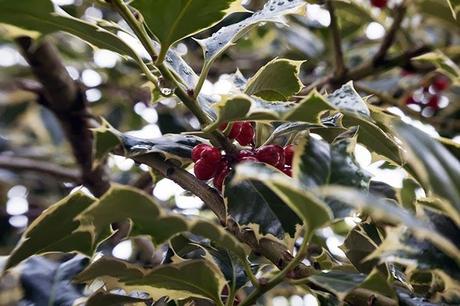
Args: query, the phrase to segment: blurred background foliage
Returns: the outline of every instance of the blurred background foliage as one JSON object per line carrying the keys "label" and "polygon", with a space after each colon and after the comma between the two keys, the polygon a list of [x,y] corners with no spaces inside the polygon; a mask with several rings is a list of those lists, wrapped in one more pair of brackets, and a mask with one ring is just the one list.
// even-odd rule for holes
{"label": "blurred background foliage", "polygon": [[[47,109],[36,102],[37,97],[31,90],[36,84],[27,63],[10,37],[17,29],[0,24],[0,255],[7,255],[18,240],[24,228],[37,217],[41,211],[79,186],[73,156],[58,121]],[[156,102],[134,64],[123,60],[117,55],[107,50],[95,50],[80,40],[67,34],[57,33],[48,38],[58,48],[71,77],[82,84],[93,116],[106,118],[116,129],[144,138],[154,138],[166,133],[175,133],[198,130],[200,123],[174,98],[163,98]],[[234,73],[236,66],[246,78],[254,75],[257,70],[274,57],[305,60],[301,70],[302,81],[307,86],[329,75],[332,71],[334,56],[331,45],[330,16],[321,1],[309,1],[306,17],[289,17],[289,27],[284,25],[261,24],[236,45],[228,50],[212,68],[203,90],[207,94],[224,94],[232,87],[229,74]],[[367,73],[354,80],[356,88],[373,104],[384,107],[432,135],[449,138],[460,144],[460,89],[458,80],[449,79],[430,62],[404,60],[400,65]],[[388,55],[396,56],[422,46],[441,51],[455,62],[460,64],[460,14],[454,19],[445,0],[413,0]],[[337,14],[339,18],[345,59],[350,68],[357,67],[366,62],[378,49],[382,39],[390,29],[400,1],[390,0],[388,9],[379,9],[371,6],[368,0],[337,1]],[[148,189],[158,201],[168,208],[184,214],[206,214],[199,199],[193,197],[171,181],[159,177]],[[155,250],[140,240],[118,242],[115,236],[103,250],[120,258],[136,261],[158,261],[160,256],[150,256],[163,250]],[[384,164],[371,164],[370,152],[358,144],[356,152],[359,163],[376,176],[372,180],[386,182],[396,189],[410,183],[403,180],[405,174]],[[120,23],[118,16],[88,0],[54,0],[67,12],[88,21],[102,18]],[[356,224],[352,217],[321,232],[325,249],[324,258],[330,256],[343,258],[343,251],[339,248],[350,229]],[[108,161],[112,180],[124,183],[136,182],[147,169],[139,170],[131,160],[112,155]],[[64,178],[33,171],[12,169],[5,157],[12,157],[43,163],[51,162],[60,166],[65,173]],[[202,50],[194,40],[189,38],[174,47],[197,73],[202,69]],[[233,23],[245,17],[244,13],[234,15],[198,36],[207,37],[222,25]],[[252,11],[264,5],[264,0],[247,0],[244,5]],[[290,300],[293,305],[314,305],[296,295]],[[280,296],[272,303],[286,306],[287,300]]]}

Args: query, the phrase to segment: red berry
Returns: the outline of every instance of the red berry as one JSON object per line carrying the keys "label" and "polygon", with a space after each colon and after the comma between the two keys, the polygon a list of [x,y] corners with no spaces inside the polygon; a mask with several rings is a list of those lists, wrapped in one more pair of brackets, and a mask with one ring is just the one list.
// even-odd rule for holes
{"label": "red berry", "polygon": [[266,146],[260,147],[256,152],[256,158],[260,161],[274,166],[280,169],[282,169],[284,165],[285,161],[284,150],[281,146],[277,145],[268,145]]}
{"label": "red berry", "polygon": [[227,128],[228,124],[227,123],[223,123],[219,125],[219,129],[222,131],[223,131]]}
{"label": "red berry", "polygon": [[243,122],[241,128],[241,130],[239,134],[236,138],[236,140],[241,144],[239,145],[245,146],[253,143],[253,141],[255,133],[254,129],[251,123],[249,122]]}
{"label": "red berry", "polygon": [[439,75],[434,79],[432,84],[435,90],[438,91],[443,91],[449,88],[450,84],[450,81],[448,77],[444,75]]}
{"label": "red berry", "polygon": [[214,178],[213,183],[214,186],[217,190],[222,191],[223,183],[226,177],[230,171],[230,169],[227,162],[226,161],[219,164],[219,165]]}
{"label": "red berry", "polygon": [[247,156],[242,158],[238,161],[242,162],[249,161],[254,162],[258,162],[259,160],[255,157],[249,156]]}
{"label": "red berry", "polygon": [[284,171],[282,172],[289,176],[292,177],[292,168],[289,166],[285,166],[282,171]]}
{"label": "red berry", "polygon": [[219,149],[214,147],[210,147],[212,148],[204,149],[201,154],[201,159],[212,165],[216,165],[221,159],[221,153]]}
{"label": "red berry", "polygon": [[196,177],[201,180],[207,180],[211,179],[214,175],[216,171],[216,169],[215,165],[207,163],[204,159],[200,159],[195,163],[194,168],[194,172]]}
{"label": "red berry", "polygon": [[240,161],[244,158],[249,157],[254,157],[255,155],[256,154],[252,151],[248,150],[242,150],[238,153],[237,158],[237,160]]}
{"label": "red berry", "polygon": [[379,8],[383,8],[387,6],[388,0],[371,0],[371,4],[375,7]]}
{"label": "red berry", "polygon": [[435,96],[437,95],[433,96],[428,100],[427,106],[428,106],[434,109],[435,110],[439,109],[439,96]]}
{"label": "red berry", "polygon": [[237,122],[233,123],[232,127],[228,135],[229,138],[231,139],[235,139],[240,133],[242,129],[242,122]]}
{"label": "red berry", "polygon": [[209,145],[205,144],[200,144],[196,146],[192,149],[192,159],[194,162],[198,161],[201,157],[202,152],[205,150],[211,149],[213,148]]}
{"label": "red berry", "polygon": [[295,149],[294,145],[289,145],[284,148],[285,160],[285,164],[291,166],[292,164],[293,157],[294,153],[294,149]]}
{"label": "red berry", "polygon": [[411,96],[407,98],[406,97],[405,103],[406,105],[415,104],[420,104]]}

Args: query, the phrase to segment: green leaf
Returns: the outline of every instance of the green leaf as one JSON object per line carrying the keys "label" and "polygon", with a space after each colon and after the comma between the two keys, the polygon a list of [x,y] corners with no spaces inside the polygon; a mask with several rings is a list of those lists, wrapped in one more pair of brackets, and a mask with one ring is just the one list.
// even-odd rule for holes
{"label": "green leaf", "polygon": [[52,2],[48,0],[24,0],[19,2],[11,0],[0,0],[0,22],[10,24],[22,28],[47,34],[58,31],[63,31],[79,38],[96,47],[113,51],[121,55],[131,57],[137,61],[141,60],[139,56],[131,47],[118,37],[110,32],[98,26],[73,17],[60,10],[59,12],[55,12]]}
{"label": "green leaf", "polygon": [[357,288],[360,284],[364,282],[366,275],[364,274],[348,272],[336,271],[332,271],[328,272],[323,272],[309,277],[309,280],[313,283],[325,289],[330,292],[334,293],[342,301],[353,289]]}
{"label": "green leaf", "polygon": [[348,234],[341,249],[345,252],[347,257],[357,270],[362,273],[370,273],[378,263],[378,258],[371,259],[367,257],[374,252],[381,243],[382,242],[377,227],[371,223],[361,223],[353,228]]}
{"label": "green leaf", "polygon": [[303,61],[294,61],[286,59],[274,59],[259,70],[248,82],[246,86],[245,93],[249,95],[254,95],[269,101],[286,101],[291,97],[300,91],[303,86],[299,78],[300,67]]}
{"label": "green leaf", "polygon": [[122,143],[122,140],[119,133],[112,127],[110,125],[107,121],[103,119],[102,125],[99,127],[92,130],[94,139],[93,150],[93,164],[98,165],[104,160],[105,160],[109,153]]}
{"label": "green leaf", "polygon": [[423,219],[417,219],[412,212],[406,210],[399,207],[390,200],[363,193],[351,188],[334,186],[332,185],[318,188],[317,192],[322,195],[335,198],[352,207],[359,209],[368,214],[375,220],[383,221],[387,223],[392,223],[396,225],[403,224],[419,239],[426,239],[432,243],[441,250],[450,256],[455,257],[459,250],[450,240],[440,233],[436,231],[433,225],[429,220]]}
{"label": "green leaf", "polygon": [[450,78],[455,84],[460,84],[460,67],[453,61],[443,53],[439,50],[434,51],[436,52],[431,52],[417,57],[413,59],[415,61],[426,62],[430,63],[434,65],[438,68],[438,71],[444,74]]}
{"label": "green leaf", "polygon": [[207,142],[202,138],[192,135],[170,134],[166,134],[160,137],[149,140],[135,137],[125,134],[121,134],[122,144],[128,158],[144,155],[153,154],[159,154],[167,160],[170,160],[178,162],[182,165],[188,165],[191,161],[191,152],[196,145]]}
{"label": "green leaf", "polygon": [[227,98],[218,103],[214,104],[213,106],[217,113],[217,117],[215,121],[205,129],[207,132],[217,128],[222,122],[237,121],[280,121],[307,122],[314,125],[322,125],[321,115],[329,110],[334,110],[333,106],[331,106],[323,96],[315,91],[297,103],[287,102],[276,102],[266,101],[259,98],[240,95]]}
{"label": "green leaf", "polygon": [[276,22],[283,23],[282,17],[289,14],[302,14],[306,4],[304,0],[293,0],[287,1],[269,0],[265,5],[262,10],[257,12],[240,22],[222,28],[210,37],[202,40],[197,40],[204,50],[205,64],[205,69],[209,69],[209,67],[215,59],[253,28],[262,22]]}
{"label": "green leaf", "polygon": [[235,175],[232,181],[232,184],[248,180],[262,183],[278,196],[285,204],[301,218],[308,233],[312,233],[316,229],[328,223],[331,219],[331,212],[325,203],[312,193],[299,186],[295,181],[272,167],[259,163],[242,163],[236,167]]}
{"label": "green leaf", "polygon": [[240,225],[244,225],[257,224],[259,232],[264,235],[271,234],[280,239],[284,239],[286,233],[291,237],[295,236],[297,230],[296,226],[300,224],[300,220],[292,210],[286,207],[286,205],[280,197],[261,182],[245,180],[236,184],[226,184],[224,194],[228,212]]}
{"label": "green leaf", "polygon": [[416,190],[421,187],[420,186],[420,185],[416,183],[413,179],[409,178],[403,180],[403,183],[402,188],[399,192],[399,195],[400,201],[403,207],[409,210],[415,211],[416,207],[417,198],[416,197]]}
{"label": "green leaf", "polygon": [[140,11],[150,31],[154,34],[161,44],[161,54],[165,54],[169,47],[178,41],[211,27],[221,21],[227,14],[244,10],[239,0],[216,0],[212,1],[204,0],[136,0],[130,4]]}
{"label": "green leaf", "polygon": [[93,130],[95,142],[94,143],[94,149],[95,163],[105,158],[108,154],[121,145],[121,149],[116,152],[124,155],[125,157],[130,158],[151,154],[159,154],[167,160],[178,162],[182,165],[188,165],[191,161],[191,154],[193,147],[206,141],[196,136],[191,135],[171,134],[166,134],[160,137],[152,139],[142,139],[122,133],[112,127],[108,122],[104,120],[102,126]]}
{"label": "green leaf", "polygon": [[405,144],[407,149],[406,160],[417,176],[418,181],[423,185],[425,189],[447,200],[452,207],[458,212],[460,212],[460,162],[441,144],[423,132],[416,128],[400,122],[394,125],[399,137]]}
{"label": "green leaf", "polygon": [[359,126],[358,141],[377,154],[387,158],[399,164],[402,164],[402,155],[400,146],[396,142],[393,136],[388,134],[377,125],[370,116],[370,111],[368,107],[361,97],[357,93],[353,87],[352,82],[349,82],[327,97],[329,101],[336,108],[344,114],[342,121],[343,126],[348,128],[356,126]]}
{"label": "green leaf", "polygon": [[133,264],[128,263],[117,259],[103,257],[92,264],[76,277],[76,281],[81,282],[88,282],[96,279],[115,280],[117,284],[114,286],[119,286],[128,291],[142,291],[147,293],[155,299],[167,296],[171,299],[183,299],[191,297],[195,297],[208,299],[220,302],[220,294],[225,284],[225,280],[221,272],[212,264],[204,260],[194,260],[186,261],[176,264],[167,264],[161,265],[153,269],[145,269]]}
{"label": "green leaf", "polygon": [[[131,225],[130,236],[148,235],[154,244],[161,244],[178,234],[184,232],[189,232],[209,239],[219,246],[224,247],[232,252],[240,258],[245,258],[246,250],[235,238],[218,225],[204,220],[194,219],[186,219],[178,215],[170,215],[163,211],[149,196],[134,188],[115,185],[97,201],[80,193],[74,193],[57,204],[52,206],[33,222],[24,235],[21,241],[9,257],[6,269],[13,267],[23,260],[32,255],[53,252],[71,252],[76,251],[90,257],[99,243],[109,237],[111,233],[110,226],[114,223],[130,219]],[[128,205],[133,202],[137,205]]]}
{"label": "green leaf", "polygon": [[460,1],[456,0],[446,0],[448,5],[452,12],[452,15],[454,19],[457,19],[457,15],[459,11],[460,13]]}
{"label": "green leaf", "polygon": [[339,89],[328,95],[327,98],[335,107],[344,112],[351,113],[356,113],[363,116],[368,117],[370,116],[370,112],[368,107],[364,101],[361,97],[356,91],[353,86],[353,82],[350,81],[344,85]]}
{"label": "green leaf", "polygon": [[139,298],[107,292],[100,290],[88,298],[85,305],[88,306],[102,306],[100,305],[108,306],[112,306],[129,305],[139,303],[137,304],[148,302],[148,300],[146,299]]}
{"label": "green leaf", "polygon": [[94,246],[91,242],[91,233],[78,231],[79,223],[80,222],[73,220],[96,200],[82,192],[77,192],[68,196],[59,202],[42,212],[40,216],[31,223],[16,247],[11,253],[5,266],[5,270],[15,266],[22,261],[35,254],[43,254],[53,252],[79,252],[88,256],[92,254],[94,250]]}
{"label": "green leaf", "polygon": [[296,145],[292,167],[293,173],[293,177],[306,186],[311,187],[315,187],[328,183],[331,172],[331,150],[329,144],[308,135],[301,138],[300,142]]}

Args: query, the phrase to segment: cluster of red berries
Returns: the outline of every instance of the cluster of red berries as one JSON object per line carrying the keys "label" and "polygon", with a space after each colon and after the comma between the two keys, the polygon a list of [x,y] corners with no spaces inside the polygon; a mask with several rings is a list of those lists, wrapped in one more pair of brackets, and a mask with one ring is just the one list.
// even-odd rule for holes
{"label": "cluster of red berries", "polygon": [[[294,152],[294,145],[289,145],[284,148],[278,145],[266,145],[258,148],[254,148],[254,130],[252,124],[248,122],[235,122],[232,127],[228,135],[229,139],[236,139],[242,146],[251,145],[251,149],[243,149],[233,156],[224,154],[223,155],[220,149],[206,144],[200,144],[194,147],[192,151],[192,159],[195,163],[194,168],[194,172],[196,177],[201,180],[208,180],[213,179],[213,184],[215,188],[221,191],[225,179],[234,165],[241,162],[262,162],[273,166],[281,170],[287,175],[292,176],[292,163]],[[221,129],[227,129],[225,124]]]}
{"label": "cluster of red berries", "polygon": [[388,0],[371,0],[372,7],[373,6],[381,9],[386,7],[388,3]]}
{"label": "cluster of red berries", "polygon": [[440,103],[441,101],[441,93],[449,88],[450,84],[449,78],[445,75],[439,74],[432,79],[431,83],[423,87],[416,91],[410,96],[406,98],[405,103],[408,106],[410,106],[421,112],[429,115],[437,112],[441,107]]}

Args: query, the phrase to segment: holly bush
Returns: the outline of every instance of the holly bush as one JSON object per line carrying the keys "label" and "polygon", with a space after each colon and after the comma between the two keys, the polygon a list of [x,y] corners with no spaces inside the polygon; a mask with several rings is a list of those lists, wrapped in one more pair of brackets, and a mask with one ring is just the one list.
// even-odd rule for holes
{"label": "holly bush", "polygon": [[[460,146],[455,137],[459,134],[459,26],[460,2],[456,0],[328,0],[320,1],[288,0],[106,0],[90,1],[0,0],[1,48],[10,58],[2,59],[0,117],[0,184],[2,212],[0,305],[221,305],[286,304],[286,297],[294,305],[460,305]],[[2,225],[6,220],[17,229]]]}

